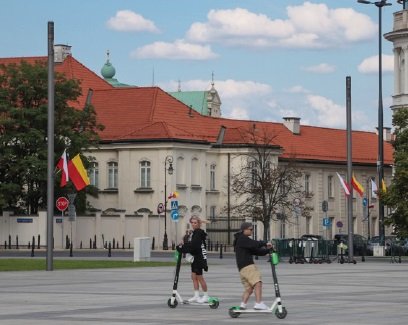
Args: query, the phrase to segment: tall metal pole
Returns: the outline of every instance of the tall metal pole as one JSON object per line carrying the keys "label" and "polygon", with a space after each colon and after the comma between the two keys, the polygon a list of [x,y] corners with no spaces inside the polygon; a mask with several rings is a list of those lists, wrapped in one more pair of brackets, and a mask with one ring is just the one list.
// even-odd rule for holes
{"label": "tall metal pole", "polygon": [[[377,2],[376,5],[379,10],[379,33],[378,37],[379,49],[379,87],[378,110],[378,186],[380,189],[383,179],[383,162],[384,158],[383,147],[383,110],[382,87],[382,8],[385,4],[382,2]],[[383,199],[379,195],[379,236],[380,240],[379,242],[380,246],[384,246],[385,242],[384,211]]]}
{"label": "tall metal pole", "polygon": [[[348,184],[351,184],[352,176],[352,130],[351,107],[351,77],[347,75],[346,80],[346,109],[347,131],[347,178]],[[350,185],[350,194],[347,198],[348,232],[348,253],[349,261],[352,261],[354,256],[353,247],[353,189]]]}
{"label": "tall metal pole", "polygon": [[55,93],[54,86],[54,22],[50,21],[48,24],[48,126],[47,135],[48,139],[47,170],[47,244],[46,267],[47,271],[53,271],[53,225],[54,203],[54,91]]}

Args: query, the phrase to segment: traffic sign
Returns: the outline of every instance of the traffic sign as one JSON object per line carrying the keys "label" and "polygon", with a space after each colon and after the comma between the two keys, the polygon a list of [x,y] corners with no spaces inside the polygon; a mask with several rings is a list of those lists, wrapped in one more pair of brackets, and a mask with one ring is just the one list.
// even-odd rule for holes
{"label": "traffic sign", "polygon": [[171,202],[171,210],[178,210],[178,201],[176,200],[172,201]]}
{"label": "traffic sign", "polygon": [[164,205],[163,203],[159,203],[157,207],[157,210],[158,214],[163,213],[165,209]]}
{"label": "traffic sign", "polygon": [[63,197],[59,197],[56,201],[56,207],[59,211],[63,212],[64,211],[68,208],[69,202],[69,200],[67,198]]}
{"label": "traffic sign", "polygon": [[368,202],[367,198],[363,198],[362,203],[364,207],[366,207],[368,203]]}
{"label": "traffic sign", "polygon": [[323,218],[323,226],[329,227],[331,226],[331,222],[330,218]]}
{"label": "traffic sign", "polygon": [[337,221],[336,225],[338,228],[342,228],[343,227],[343,223],[341,221]]}
{"label": "traffic sign", "polygon": [[173,221],[177,222],[179,218],[179,214],[177,210],[172,210],[171,213],[171,217]]}

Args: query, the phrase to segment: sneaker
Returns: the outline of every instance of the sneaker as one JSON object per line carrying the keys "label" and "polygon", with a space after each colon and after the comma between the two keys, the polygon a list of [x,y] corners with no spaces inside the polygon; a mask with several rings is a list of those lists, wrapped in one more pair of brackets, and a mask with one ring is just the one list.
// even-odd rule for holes
{"label": "sneaker", "polygon": [[205,295],[197,299],[197,302],[200,303],[208,303],[209,296],[207,295]]}
{"label": "sneaker", "polygon": [[240,307],[241,310],[245,310],[247,305],[245,303],[241,302]]}
{"label": "sneaker", "polygon": [[198,296],[193,296],[193,297],[188,299],[188,302],[199,302],[197,301],[201,298]]}
{"label": "sneaker", "polygon": [[265,310],[269,308],[262,302],[258,303],[255,303],[254,308],[256,310]]}

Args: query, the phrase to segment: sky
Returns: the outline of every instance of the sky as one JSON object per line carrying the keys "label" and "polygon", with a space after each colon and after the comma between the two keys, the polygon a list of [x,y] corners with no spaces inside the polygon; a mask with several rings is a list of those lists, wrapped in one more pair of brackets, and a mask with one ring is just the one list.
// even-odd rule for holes
{"label": "sky", "polygon": [[[72,46],[72,56],[99,75],[109,53],[110,61],[116,69],[115,78],[124,83],[137,86],[158,86],[167,91],[177,91],[179,84],[184,91],[210,89],[212,80],[220,95],[222,116],[228,118],[281,122],[283,117],[301,117],[301,124],[333,128],[346,128],[346,77],[351,76],[352,129],[357,130],[374,131],[378,123],[378,91],[379,87],[378,58],[378,7],[361,4],[354,0],[199,0],[76,0],[64,1],[52,0],[30,1],[17,0],[9,1],[2,0],[0,15],[0,57],[47,56],[47,22],[54,21],[55,44],[66,44]],[[392,42],[382,39],[384,127],[392,125],[393,66]],[[393,13],[403,8],[396,0],[387,0],[393,5],[382,8],[382,33],[392,31]]]}

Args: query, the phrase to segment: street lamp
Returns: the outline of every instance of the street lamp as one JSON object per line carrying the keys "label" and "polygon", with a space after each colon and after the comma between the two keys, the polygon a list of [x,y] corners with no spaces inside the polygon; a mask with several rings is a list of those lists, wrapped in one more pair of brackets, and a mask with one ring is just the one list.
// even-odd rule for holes
{"label": "street lamp", "polygon": [[401,4],[403,4],[403,8],[405,11],[406,7],[406,3],[408,2],[408,0],[398,0],[397,2]]}
{"label": "street lamp", "polygon": [[[173,167],[173,158],[171,155],[167,155],[165,159],[164,168],[164,216],[165,226],[164,231],[163,246],[163,250],[168,250],[168,246],[167,227],[167,200],[168,202],[167,193],[167,183],[166,179],[167,174],[172,175],[174,170]],[[168,169],[167,167],[167,162],[169,165]]]}
{"label": "street lamp", "polygon": [[[358,0],[358,3],[367,4],[373,4],[378,7],[379,11],[379,24],[378,39],[379,61],[379,69],[378,110],[378,160],[377,164],[378,180],[378,184],[382,184],[383,176],[384,149],[383,142],[383,109],[382,86],[382,8],[385,6],[389,6],[392,4],[387,2],[387,0],[376,1],[374,2],[363,0]],[[384,206],[381,197],[379,197],[379,236],[380,240],[379,242],[380,246],[384,246],[385,244],[384,212]],[[404,7],[405,5],[405,0],[404,0]]]}

